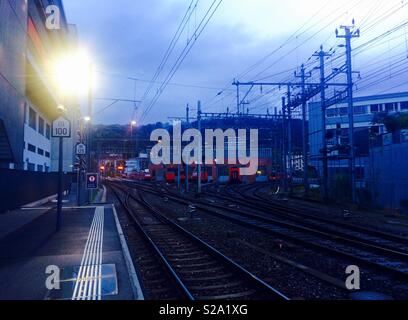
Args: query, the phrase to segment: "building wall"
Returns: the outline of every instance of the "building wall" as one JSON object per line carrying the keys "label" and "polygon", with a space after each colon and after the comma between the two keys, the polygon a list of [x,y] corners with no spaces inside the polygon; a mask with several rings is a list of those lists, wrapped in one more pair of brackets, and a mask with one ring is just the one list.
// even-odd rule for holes
{"label": "building wall", "polygon": [[[27,20],[27,0],[1,0],[0,3],[0,117],[4,122],[15,160],[15,163],[11,166],[17,169],[24,169],[24,160],[23,156],[24,142],[24,120],[25,88],[25,64],[26,44]],[[9,166],[9,164],[3,164],[3,166]]]}
{"label": "building wall", "polygon": [[[394,104],[394,108],[389,112],[408,112],[408,93],[395,93],[382,95],[354,98],[355,115],[354,116],[356,136],[366,129],[368,135],[368,129],[373,126],[372,122],[376,113],[379,112],[387,111],[387,104]],[[309,104],[310,116],[309,126],[310,134],[309,138],[310,140],[311,164],[321,171],[321,155],[320,151],[323,147],[322,132],[322,115],[320,102]],[[327,113],[326,130],[334,132],[339,124],[341,125],[341,129],[347,133],[348,126],[348,115],[347,104],[342,103],[328,108]],[[329,167],[348,167],[348,160],[329,161]],[[377,125],[379,135],[387,131],[383,125]],[[368,156],[368,151],[363,153],[361,149],[356,151],[363,157]],[[337,142],[336,139],[328,140],[328,146],[333,145]],[[338,151],[331,154],[338,155]],[[343,136],[347,139],[347,134]],[[359,160],[356,165],[359,166]],[[365,163],[362,159],[361,163]]]}
{"label": "building wall", "polygon": [[[57,108],[61,101],[56,92],[55,87],[49,79],[47,67],[47,63],[70,45],[76,41],[77,36],[75,26],[67,24],[61,0],[0,0],[0,118],[4,122],[15,160],[14,164],[0,164],[0,167],[36,171],[56,171],[55,160],[58,154],[58,145],[46,133],[46,126],[51,125],[53,120],[58,117]],[[72,171],[75,160],[74,153],[77,137],[78,120],[80,116],[79,105],[73,98],[68,101],[64,101],[69,111],[67,116],[72,122],[72,138],[65,141],[64,148],[64,171],[68,172]],[[61,8],[62,18],[62,29],[50,31],[45,28],[45,7],[51,4],[57,5]],[[29,124],[28,117],[30,107],[36,112],[36,124],[33,129]],[[40,118],[44,120],[44,133],[39,128]]]}
{"label": "building wall", "polygon": [[[372,194],[375,204],[383,208],[394,209],[403,209],[400,202],[408,199],[408,169],[407,165],[408,161],[408,142],[391,145],[372,149],[370,156],[370,166],[368,182],[371,186]],[[408,214],[408,208],[404,209]]]}
{"label": "building wall", "polygon": [[[24,130],[24,142],[25,140],[24,154],[25,170],[44,172],[49,172],[51,165],[51,136],[50,138],[51,123],[47,117],[43,114],[34,106],[28,103],[26,105],[26,112]],[[30,126],[30,107],[32,112],[35,111],[35,127]],[[42,129],[39,128],[41,123],[40,119],[42,119]]]}

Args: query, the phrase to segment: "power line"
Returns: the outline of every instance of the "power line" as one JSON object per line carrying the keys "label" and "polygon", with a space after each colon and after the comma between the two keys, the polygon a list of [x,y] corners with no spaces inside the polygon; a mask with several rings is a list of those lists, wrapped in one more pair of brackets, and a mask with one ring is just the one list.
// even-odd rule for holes
{"label": "power line", "polygon": [[158,90],[156,94],[149,105],[144,112],[141,117],[141,121],[142,123],[163,93],[166,88],[168,84],[174,76],[189,53],[194,46],[197,41],[216,12],[223,1],[224,0],[218,0],[214,0],[199,24],[194,33],[195,37],[192,41],[189,41],[178,58],[170,71],[161,87]]}

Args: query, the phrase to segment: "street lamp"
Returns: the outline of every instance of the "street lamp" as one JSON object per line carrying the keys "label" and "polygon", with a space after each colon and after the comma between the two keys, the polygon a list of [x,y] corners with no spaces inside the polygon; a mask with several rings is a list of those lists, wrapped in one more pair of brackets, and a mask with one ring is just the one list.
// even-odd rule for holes
{"label": "street lamp", "polygon": [[[88,171],[91,165],[90,150],[90,130],[92,111],[92,89],[94,80],[93,73],[92,64],[88,54],[83,49],[79,49],[62,54],[62,55],[51,61],[48,67],[49,73],[60,98],[65,100],[70,99],[77,98],[88,93],[89,104],[88,109],[88,116],[83,118],[84,123],[87,124],[88,156]],[[81,138],[82,136],[82,123],[81,125]],[[82,181],[78,181],[78,186]],[[79,174],[81,169],[79,168]],[[80,191],[78,190],[78,196]]]}
{"label": "street lamp", "polygon": [[[130,131],[131,139],[130,146],[131,150],[135,150],[134,151],[136,155],[136,144],[134,147],[133,142],[133,131],[136,126],[137,126],[137,122],[134,120],[132,120],[130,124]],[[130,157],[131,156],[132,158],[134,154],[132,151]]]}
{"label": "street lamp", "polygon": [[58,112],[61,114],[65,114],[67,111],[66,107],[62,105],[59,105],[57,108]]}
{"label": "street lamp", "polygon": [[130,124],[131,130],[131,138],[133,138],[133,128],[137,126],[137,122],[133,120],[133,122],[132,120]]}
{"label": "street lamp", "polygon": [[88,54],[83,50],[78,50],[58,57],[50,65],[50,73],[54,79],[54,83],[60,94],[70,96],[85,95],[88,91],[92,84],[90,83],[94,80],[89,71],[89,67],[91,63]]}

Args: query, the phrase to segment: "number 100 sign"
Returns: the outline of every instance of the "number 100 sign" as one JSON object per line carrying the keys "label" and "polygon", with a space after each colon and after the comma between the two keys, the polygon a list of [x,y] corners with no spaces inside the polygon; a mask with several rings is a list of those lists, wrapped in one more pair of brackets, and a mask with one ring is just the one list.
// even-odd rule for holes
{"label": "number 100 sign", "polygon": [[53,122],[52,131],[52,137],[57,138],[70,138],[71,136],[71,122],[63,117],[61,117],[59,118]]}

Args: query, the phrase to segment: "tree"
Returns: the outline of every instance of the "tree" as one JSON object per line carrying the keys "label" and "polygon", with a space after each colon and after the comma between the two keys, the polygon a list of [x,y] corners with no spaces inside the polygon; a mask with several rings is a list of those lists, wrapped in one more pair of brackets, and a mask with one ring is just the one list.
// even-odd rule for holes
{"label": "tree", "polygon": [[384,124],[388,132],[392,133],[403,129],[408,129],[408,114],[404,113],[399,113],[391,114],[384,112],[382,112],[375,115],[373,120],[373,124]]}

